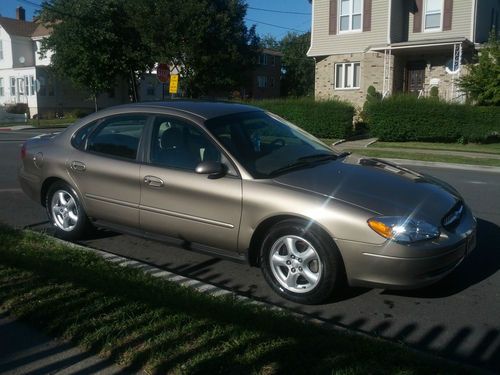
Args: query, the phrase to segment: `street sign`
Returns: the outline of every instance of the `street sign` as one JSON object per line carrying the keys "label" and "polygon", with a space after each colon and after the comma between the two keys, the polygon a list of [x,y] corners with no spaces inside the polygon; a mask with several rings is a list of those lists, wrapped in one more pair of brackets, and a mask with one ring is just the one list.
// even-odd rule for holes
{"label": "street sign", "polygon": [[170,76],[170,81],[169,92],[170,94],[174,94],[178,92],[178,89],[179,75],[177,74]]}
{"label": "street sign", "polygon": [[167,83],[170,77],[170,72],[169,68],[167,64],[159,64],[157,68],[157,76],[158,80],[162,83]]}

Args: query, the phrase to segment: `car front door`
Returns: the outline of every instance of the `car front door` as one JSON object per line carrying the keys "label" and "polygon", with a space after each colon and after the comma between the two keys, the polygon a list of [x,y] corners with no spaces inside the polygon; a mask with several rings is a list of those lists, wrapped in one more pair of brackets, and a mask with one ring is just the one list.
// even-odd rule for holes
{"label": "car front door", "polygon": [[196,166],[202,161],[225,161],[224,157],[219,150],[199,127],[185,120],[172,116],[156,116],[151,125],[148,162],[141,166],[140,174],[142,183],[140,205],[140,223],[144,231],[181,239],[190,243],[196,243],[231,251],[237,251],[237,239],[241,215],[242,195],[242,184],[240,178],[229,164],[229,173],[222,177],[211,179],[206,175],[195,173]]}
{"label": "car front door", "polygon": [[75,134],[76,149],[71,156],[69,163],[70,174],[82,196],[89,217],[121,225],[139,228],[140,175],[140,164],[138,160],[139,147],[148,117],[143,114],[125,114],[105,118],[82,129]]}

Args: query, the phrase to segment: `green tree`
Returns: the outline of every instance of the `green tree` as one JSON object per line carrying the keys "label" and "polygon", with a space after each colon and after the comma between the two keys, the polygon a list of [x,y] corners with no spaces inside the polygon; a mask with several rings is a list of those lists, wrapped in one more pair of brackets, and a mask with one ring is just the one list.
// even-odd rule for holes
{"label": "green tree", "polygon": [[488,42],[479,52],[479,56],[476,63],[470,67],[468,74],[461,78],[459,82],[461,89],[467,93],[470,98],[479,105],[500,105],[500,41],[492,34]]}
{"label": "green tree", "polygon": [[255,62],[258,41],[254,28],[247,29],[244,20],[247,6],[243,0],[159,0],[155,1],[145,0],[137,0],[129,3],[131,11],[129,12],[136,28],[141,31],[142,42],[150,48],[156,61],[174,64],[181,72],[181,85],[189,96],[197,97],[203,95],[226,92],[231,89],[239,87],[245,76],[242,72],[248,70]]}
{"label": "green tree", "polygon": [[53,0],[44,4],[40,13],[41,21],[53,27],[53,32],[44,42],[42,51],[53,50],[52,66],[56,73],[66,77],[76,85],[89,90],[93,96],[96,110],[97,110],[97,96],[115,86],[118,79],[128,79],[133,95],[137,100],[136,79],[136,73],[145,71],[152,65],[151,54],[147,46],[142,44],[137,30],[131,24],[123,0]]}
{"label": "green tree", "polygon": [[289,33],[280,41],[280,50],[283,54],[282,62],[283,66],[282,87],[282,94],[286,96],[304,96],[311,95],[314,90],[315,64],[314,59],[307,57],[307,52],[310,45],[310,32],[302,34]]}

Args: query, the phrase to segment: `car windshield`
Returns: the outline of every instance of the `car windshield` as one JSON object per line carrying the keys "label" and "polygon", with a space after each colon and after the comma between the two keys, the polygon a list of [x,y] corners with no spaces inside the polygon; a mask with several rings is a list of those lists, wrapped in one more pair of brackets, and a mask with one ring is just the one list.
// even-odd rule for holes
{"label": "car windshield", "polygon": [[274,115],[265,112],[255,111],[223,116],[206,121],[205,126],[244,167],[255,178],[269,178],[296,169],[308,167],[337,158],[336,154],[326,145],[301,129]]}

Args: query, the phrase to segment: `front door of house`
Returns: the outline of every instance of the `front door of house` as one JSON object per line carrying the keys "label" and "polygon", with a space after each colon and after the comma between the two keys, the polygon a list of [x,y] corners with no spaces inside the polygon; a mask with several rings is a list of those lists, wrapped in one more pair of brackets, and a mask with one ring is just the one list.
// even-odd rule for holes
{"label": "front door of house", "polygon": [[418,95],[424,88],[425,78],[425,63],[419,62],[415,63],[408,63],[406,71],[406,92],[411,93]]}

